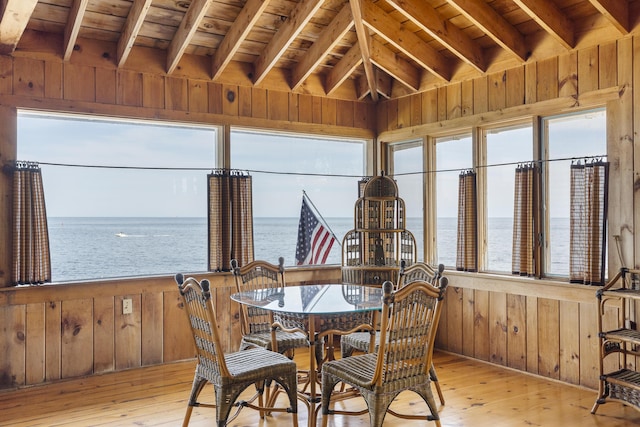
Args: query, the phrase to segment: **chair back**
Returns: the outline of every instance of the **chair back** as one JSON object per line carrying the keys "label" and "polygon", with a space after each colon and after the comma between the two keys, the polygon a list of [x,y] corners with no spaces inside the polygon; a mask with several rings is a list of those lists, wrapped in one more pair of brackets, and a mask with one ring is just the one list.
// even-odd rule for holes
{"label": "chair back", "polygon": [[[244,266],[240,267],[235,259],[231,261],[231,267],[234,275],[237,292],[262,292],[266,298],[271,295],[275,298],[282,292],[285,285],[284,266],[284,258],[280,257],[278,266],[264,261],[256,260]],[[272,323],[270,313],[266,310],[241,304],[240,309],[242,334],[247,335],[253,333],[270,332]]]}
{"label": "chair back", "polygon": [[417,262],[409,265],[402,259],[397,289],[399,289],[411,283],[418,281],[422,281],[429,282],[437,287],[444,270],[444,264],[439,264],[437,272],[428,264],[424,262]]}
{"label": "chair back", "polygon": [[200,282],[191,277],[184,279],[183,274],[177,274],[175,277],[188,317],[200,367],[207,370],[212,374],[218,377],[228,378],[232,376],[228,371],[219,337],[215,313],[211,299],[210,284],[208,280],[204,279]]}
{"label": "chair back", "polygon": [[441,312],[441,301],[443,300],[448,282],[447,277],[442,277],[438,286],[434,286],[430,281],[413,281],[410,286],[406,286],[394,291],[392,282],[384,282],[383,287],[383,306],[380,342],[377,358],[376,370],[371,383],[379,386],[390,382],[409,379],[417,375],[429,375],[436,332]]}

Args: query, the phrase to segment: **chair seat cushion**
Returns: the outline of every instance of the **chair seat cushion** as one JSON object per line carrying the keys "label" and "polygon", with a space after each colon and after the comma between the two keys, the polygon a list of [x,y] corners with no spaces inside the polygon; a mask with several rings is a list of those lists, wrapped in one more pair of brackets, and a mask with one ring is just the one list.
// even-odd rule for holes
{"label": "chair seat cushion", "polygon": [[376,352],[369,354],[364,354],[327,362],[322,365],[322,374],[339,376],[349,384],[363,387],[370,383],[375,372],[377,356]]}
{"label": "chair seat cushion", "polygon": [[[286,332],[278,330],[276,333],[276,338],[279,352],[283,352],[290,349],[299,348],[304,348],[309,346],[309,342],[305,334],[298,332]],[[272,338],[270,332],[261,332],[259,333],[253,333],[243,336],[241,348],[245,348],[253,346],[260,347],[270,350],[272,349]]]}
{"label": "chair seat cushion", "polygon": [[382,393],[402,391],[401,390],[415,389],[421,386],[429,385],[430,381],[428,374],[419,374],[397,379],[397,380],[385,383],[382,387],[378,388],[374,385],[370,384],[373,378],[376,367],[377,353],[367,353],[369,354],[358,355],[324,363],[322,367],[322,374],[337,377],[346,383],[359,388]]}
{"label": "chair seat cushion", "polygon": [[230,374],[235,377],[234,381],[245,379],[253,381],[269,378],[280,377],[284,374],[290,373],[293,368],[294,373],[297,370],[295,362],[281,354],[260,348],[255,348],[242,351],[226,354],[225,359]]}
{"label": "chair seat cushion", "polygon": [[[343,348],[347,347],[347,346],[366,353],[369,349],[370,339],[371,336],[369,332],[356,332],[354,333],[348,334],[341,337],[341,347]],[[375,350],[376,352],[379,345],[380,339],[380,333],[376,331],[375,340]]]}

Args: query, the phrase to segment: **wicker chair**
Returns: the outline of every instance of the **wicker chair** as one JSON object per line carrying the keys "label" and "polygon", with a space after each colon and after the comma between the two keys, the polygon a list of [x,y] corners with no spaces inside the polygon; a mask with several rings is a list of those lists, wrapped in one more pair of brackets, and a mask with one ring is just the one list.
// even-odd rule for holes
{"label": "wicker chair", "polygon": [[[397,290],[416,281],[427,281],[438,287],[439,282],[444,270],[444,265],[440,264],[436,272],[428,264],[421,262],[416,263],[407,267],[402,260]],[[369,350],[371,336],[369,332],[356,332],[351,334],[346,335],[341,338],[341,355],[343,358],[351,356],[355,351],[368,352]],[[445,401],[433,363],[430,368],[430,374],[431,380],[435,387],[441,404],[444,405]],[[380,338],[380,333],[376,330],[374,349],[374,353],[378,350]]]}
{"label": "wicker chair", "polygon": [[[297,371],[296,364],[285,356],[262,348],[257,348],[223,355],[218,334],[215,313],[211,302],[210,283],[205,279],[200,282],[192,278],[184,279],[183,274],[177,274],[175,278],[182,297],[191,328],[197,354],[197,364],[186,414],[183,423],[183,427],[188,425],[193,407],[198,406],[216,408],[216,422],[218,427],[222,427],[235,418],[244,406],[260,411],[261,416],[268,412],[292,412],[294,426],[298,426],[297,407]],[[290,407],[263,407],[263,394],[266,381],[274,381],[281,385],[288,394]],[[208,382],[214,385],[216,405],[202,404],[197,401],[199,394]],[[254,399],[236,402],[241,392],[253,384],[256,388],[257,405],[253,404]],[[237,406],[237,411],[230,417],[232,406]]]}
{"label": "wicker chair", "polygon": [[429,367],[431,366],[434,341],[441,310],[441,302],[444,297],[447,285],[447,277],[442,277],[438,288],[426,281],[417,281],[393,292],[393,284],[387,281],[383,284],[384,300],[382,315],[379,351],[345,358],[324,363],[322,370],[322,401],[323,427],[328,426],[328,415],[338,414],[347,415],[361,415],[368,410],[356,412],[330,409],[332,394],[337,383],[342,382],[357,389],[366,401],[370,418],[370,427],[380,427],[391,403],[400,392],[411,390],[421,396],[430,410],[430,415],[422,416],[391,413],[402,418],[433,421],[440,427],[440,421],[430,384]]}
{"label": "wicker chair", "polygon": [[[231,260],[231,266],[235,279],[237,292],[256,291],[272,292],[275,299],[285,286],[284,269],[284,259],[280,257],[278,266],[262,261],[256,260],[242,267],[238,266],[237,260]],[[240,310],[242,339],[240,349],[242,350],[253,347],[260,347],[270,350],[272,349],[272,322],[269,312],[260,308],[250,307],[242,305]],[[281,353],[286,353],[292,358],[294,348],[308,348],[309,342],[307,335],[301,331],[290,332],[277,329],[276,334],[277,351]]]}

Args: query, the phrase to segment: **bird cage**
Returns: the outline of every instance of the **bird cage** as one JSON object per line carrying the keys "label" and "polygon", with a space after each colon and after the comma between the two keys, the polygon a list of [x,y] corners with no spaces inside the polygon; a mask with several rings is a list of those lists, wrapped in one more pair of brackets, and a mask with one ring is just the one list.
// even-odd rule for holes
{"label": "bird cage", "polygon": [[343,283],[351,284],[380,285],[386,280],[397,282],[397,275],[402,259],[409,265],[415,262],[417,256],[415,239],[412,233],[406,229],[406,211],[404,202],[398,195],[398,188],[396,182],[390,177],[382,175],[369,179],[361,190],[361,196],[356,202],[354,208],[354,228],[345,234],[343,239],[342,276]]}

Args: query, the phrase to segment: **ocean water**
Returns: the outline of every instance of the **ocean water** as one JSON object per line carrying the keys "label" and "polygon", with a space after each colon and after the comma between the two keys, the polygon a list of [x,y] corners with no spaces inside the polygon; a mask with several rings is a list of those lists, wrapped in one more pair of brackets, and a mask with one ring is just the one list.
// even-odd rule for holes
{"label": "ocean water", "polygon": [[[143,276],[184,272],[204,272],[207,268],[207,227],[206,218],[126,218],[114,217],[106,218],[50,217],[48,221],[53,282],[135,276]],[[255,258],[277,263],[279,255],[285,257],[285,265],[294,265],[297,238],[298,218],[254,218],[254,246]],[[324,218],[340,241],[345,233],[353,227],[353,220],[348,218]],[[341,264],[341,247],[335,243],[328,259],[327,264]]]}
{"label": "ocean water", "polygon": [[[207,229],[206,218],[70,218],[50,217],[48,223],[49,228],[53,282],[164,274],[205,272],[207,267]],[[277,263],[278,256],[284,256],[286,266],[295,265],[295,251],[297,239],[298,218],[254,218],[254,234],[255,258]],[[511,220],[506,217],[489,220],[489,238],[492,243],[489,247],[489,271],[511,271]],[[456,239],[456,218],[439,218],[438,223],[439,262],[455,267]],[[552,237],[566,243],[565,247],[559,247],[559,252],[552,255],[552,270],[557,274],[568,274],[568,220],[562,221],[552,221]],[[353,220],[349,218],[324,218],[340,242],[347,231],[353,229]],[[419,218],[409,218],[406,225],[420,243],[423,238],[422,224]],[[340,245],[335,243],[326,264],[341,264],[341,254]],[[422,246],[419,242],[418,259],[423,260]]]}

